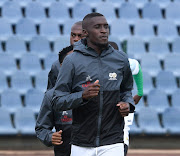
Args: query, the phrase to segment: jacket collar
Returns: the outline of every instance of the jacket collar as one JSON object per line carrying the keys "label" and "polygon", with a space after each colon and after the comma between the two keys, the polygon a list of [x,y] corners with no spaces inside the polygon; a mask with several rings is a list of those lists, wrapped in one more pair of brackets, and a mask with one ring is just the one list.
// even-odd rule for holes
{"label": "jacket collar", "polygon": [[[99,57],[99,55],[93,48],[87,46],[87,41],[86,39],[82,39],[79,41],[74,43],[74,52],[79,52],[83,54],[84,55],[91,55],[89,56]],[[101,57],[103,57],[113,52],[114,50],[114,48],[109,44],[108,43],[108,47],[102,51],[101,55],[100,56]]]}

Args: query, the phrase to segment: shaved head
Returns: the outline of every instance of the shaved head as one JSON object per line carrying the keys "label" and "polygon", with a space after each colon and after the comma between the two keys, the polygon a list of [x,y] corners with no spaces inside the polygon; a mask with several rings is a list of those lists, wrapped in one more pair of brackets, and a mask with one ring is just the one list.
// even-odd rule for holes
{"label": "shaved head", "polygon": [[87,14],[83,19],[82,24],[82,28],[84,29],[88,29],[89,23],[90,20],[88,20],[94,17],[103,16],[102,14],[98,13],[89,13],[91,14]]}
{"label": "shaved head", "polygon": [[75,41],[76,42],[79,41],[82,37],[82,32],[83,34],[82,29],[82,21],[77,21],[79,22],[74,23],[72,27],[71,28],[70,40],[70,44],[73,45]]}

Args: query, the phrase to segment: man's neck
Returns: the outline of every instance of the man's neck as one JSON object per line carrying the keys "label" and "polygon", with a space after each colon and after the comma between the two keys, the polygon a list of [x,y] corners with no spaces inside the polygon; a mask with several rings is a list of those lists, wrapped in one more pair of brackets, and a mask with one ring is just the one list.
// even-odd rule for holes
{"label": "man's neck", "polygon": [[104,47],[96,45],[91,43],[87,41],[87,46],[92,48],[93,49],[94,49],[100,56],[102,52],[105,48],[106,50],[106,46],[102,46]]}

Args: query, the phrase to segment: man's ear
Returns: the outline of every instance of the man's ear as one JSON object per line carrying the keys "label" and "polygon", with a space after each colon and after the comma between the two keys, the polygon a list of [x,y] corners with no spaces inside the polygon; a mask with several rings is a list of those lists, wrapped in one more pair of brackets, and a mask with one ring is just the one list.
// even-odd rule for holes
{"label": "man's ear", "polygon": [[88,37],[88,33],[86,29],[83,29],[82,33],[83,31],[83,37]]}

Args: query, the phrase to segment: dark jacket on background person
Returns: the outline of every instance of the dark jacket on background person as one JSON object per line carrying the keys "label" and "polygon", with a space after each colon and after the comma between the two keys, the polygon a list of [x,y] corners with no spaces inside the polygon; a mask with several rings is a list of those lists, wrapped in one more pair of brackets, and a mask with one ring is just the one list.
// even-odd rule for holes
{"label": "dark jacket on background person", "polygon": [[[74,52],[65,58],[56,82],[52,105],[53,105],[54,110],[59,111],[72,109],[73,118],[72,131],[72,136],[71,143],[75,145],[87,147],[95,147],[117,143],[123,143],[123,138],[124,118],[120,114],[116,105],[117,103],[121,101],[130,103],[130,108],[132,112],[134,109],[134,103],[131,91],[133,87],[133,79],[128,60],[127,55],[123,52],[116,50],[110,45],[104,50],[100,55],[91,48],[86,46],[86,39],[82,39],[82,40],[75,43],[74,48]],[[99,80],[100,87],[100,91],[98,96],[86,101],[82,99],[83,89],[88,86],[88,84],[96,82],[94,81]]]}
{"label": "dark jacket on background person", "polygon": [[57,112],[52,109],[52,103],[51,105],[54,89],[55,88],[53,88],[45,92],[44,98],[39,112],[39,114],[37,120],[35,129],[36,133],[37,136],[40,141],[47,146],[53,146],[51,141],[52,135],[54,132],[52,130],[54,126],[57,132],[58,131],[62,130],[62,136],[63,144],[56,146],[54,146],[54,150],[55,156],[70,156],[71,148],[70,143],[71,133],[72,115],[72,111],[68,110],[70,111]]}
{"label": "dark jacket on background person", "polygon": [[57,61],[56,61],[52,64],[50,72],[48,74],[48,83],[47,90],[53,88],[55,85],[58,74],[60,70],[60,63],[58,59]]}

